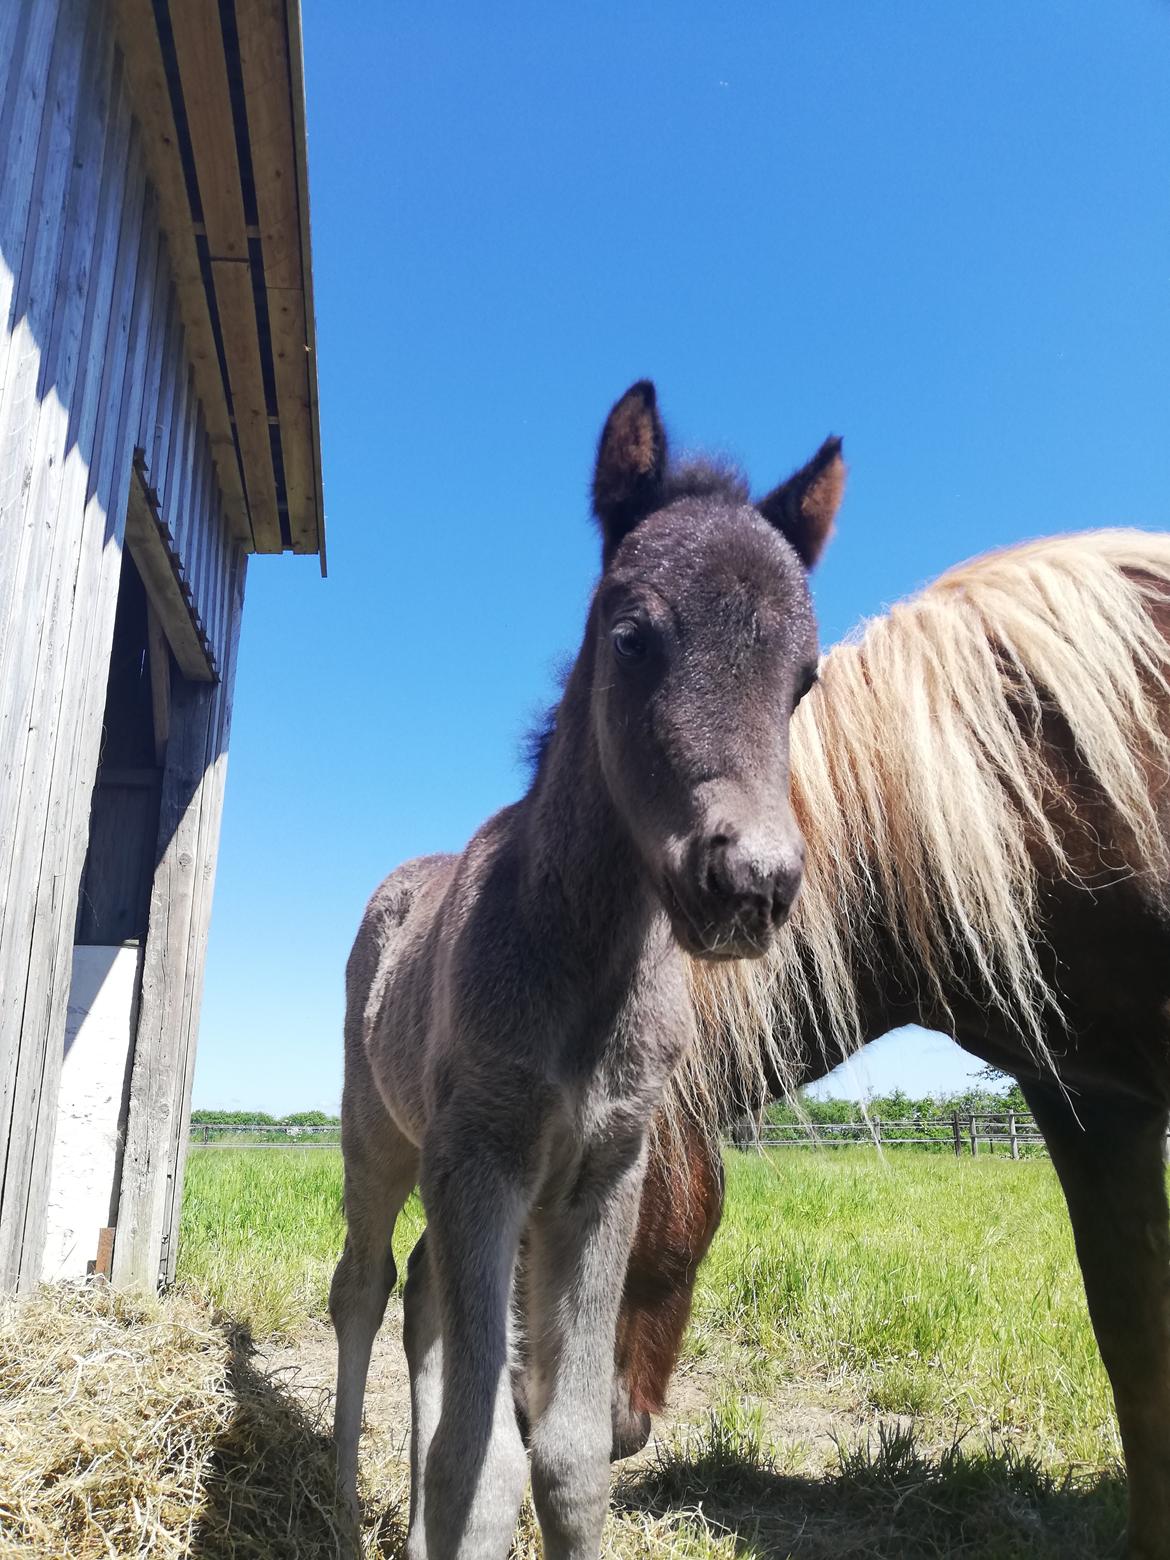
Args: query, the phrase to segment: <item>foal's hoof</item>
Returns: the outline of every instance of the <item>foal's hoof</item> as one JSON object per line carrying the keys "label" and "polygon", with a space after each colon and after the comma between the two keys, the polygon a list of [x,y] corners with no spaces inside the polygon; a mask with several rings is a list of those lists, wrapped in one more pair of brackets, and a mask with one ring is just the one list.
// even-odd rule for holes
{"label": "foal's hoof", "polygon": [[616,1462],[635,1455],[643,1449],[649,1440],[651,1429],[651,1417],[648,1412],[627,1410],[623,1415],[614,1414],[611,1462]]}

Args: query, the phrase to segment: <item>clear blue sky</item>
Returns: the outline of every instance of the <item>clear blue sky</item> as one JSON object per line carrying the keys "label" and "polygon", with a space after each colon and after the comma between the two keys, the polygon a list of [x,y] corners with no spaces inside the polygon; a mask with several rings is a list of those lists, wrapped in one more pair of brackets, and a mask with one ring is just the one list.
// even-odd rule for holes
{"label": "clear blue sky", "polygon": [[[550,691],[554,662],[577,645],[598,557],[585,502],[594,440],[609,403],[637,376],[652,376],[676,438],[735,454],[762,488],[803,460],[830,430],[843,434],[852,474],[837,538],[815,582],[825,642],[965,555],[1031,535],[1107,522],[1170,528],[1170,6],[1151,0],[996,0],[976,5],[842,0],[645,4],[304,3],[315,275],[330,577],[321,581],[314,560],[258,559],[250,571],[195,1103],[284,1109],[336,1105],[340,1090],[343,965],[366,896],[392,866],[423,851],[459,848],[479,822],[521,790],[518,737]],[[875,1047],[871,1081],[925,1091],[962,1081],[962,1053],[920,1035]]]}

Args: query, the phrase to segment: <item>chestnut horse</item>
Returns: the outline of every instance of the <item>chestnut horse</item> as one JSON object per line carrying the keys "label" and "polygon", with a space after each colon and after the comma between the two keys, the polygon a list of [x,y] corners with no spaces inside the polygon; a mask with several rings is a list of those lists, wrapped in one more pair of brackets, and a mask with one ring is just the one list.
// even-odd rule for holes
{"label": "chestnut horse", "polygon": [[695,1276],[721,1213],[722,1175],[711,1124],[818,1078],[861,1045],[907,1022],[948,1032],[970,1053],[1017,1078],[1043,1133],[1067,1201],[1094,1329],[1112,1384],[1129,1477],[1131,1556],[1170,1560],[1170,1242],[1163,1157],[1170,1103],[1170,536],[1129,530],[1058,537],[992,554],[956,569],[831,652],[791,728],[791,796],[810,862],[790,928],[762,964],[690,969],[704,1039],[680,1078],[673,1106],[684,1133],[660,1133],[648,1174],[618,1332],[615,1452],[644,1440],[678,1354]]}

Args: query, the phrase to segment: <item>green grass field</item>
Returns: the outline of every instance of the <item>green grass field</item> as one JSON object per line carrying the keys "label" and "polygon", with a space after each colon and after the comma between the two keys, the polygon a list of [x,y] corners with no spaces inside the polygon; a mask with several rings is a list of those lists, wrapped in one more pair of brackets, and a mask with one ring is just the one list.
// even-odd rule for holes
{"label": "green grass field", "polygon": [[[706,1556],[820,1554],[809,1539],[790,1549],[776,1500],[813,1474],[801,1522],[827,1489],[829,1507],[880,1533],[918,1500],[920,1516],[901,1548],[875,1540],[874,1554],[1100,1554],[1119,1529],[1118,1445],[1109,1392],[1088,1321],[1067,1220],[1053,1172],[1046,1163],[850,1151],[783,1150],[766,1158],[730,1153],[725,1219],[700,1279],[682,1369],[723,1384],[706,1423],[686,1429],[656,1471],[618,1484],[619,1524],[632,1524],[623,1556],[639,1553],[632,1532],[702,1494],[700,1528],[679,1528],[668,1552]],[[222,1151],[191,1155],[183,1213],[179,1273],[258,1333],[291,1336],[325,1311],[328,1283],[343,1240],[339,1155],[329,1150]],[[815,1469],[800,1446],[773,1437],[770,1400],[792,1400],[794,1394],[850,1403],[871,1418],[869,1446],[843,1447]],[[411,1204],[395,1241],[401,1263],[420,1226],[420,1209]],[[831,1528],[824,1553],[852,1553],[842,1532]],[[755,1514],[755,1537],[745,1546],[742,1510]],[[768,1511],[781,1526],[768,1538]],[[730,1524],[736,1545],[721,1548]]]}

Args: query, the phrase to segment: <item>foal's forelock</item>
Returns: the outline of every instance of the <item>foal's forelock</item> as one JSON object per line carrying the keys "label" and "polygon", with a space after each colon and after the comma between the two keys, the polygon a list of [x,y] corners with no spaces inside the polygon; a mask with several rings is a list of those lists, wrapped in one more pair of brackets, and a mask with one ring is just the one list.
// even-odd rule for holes
{"label": "foal's forelock", "polygon": [[1170,646],[1150,614],[1170,604],[1170,537],[1152,533],[1109,531],[1061,537],[990,555],[953,571],[825,657],[818,686],[797,712],[791,727],[792,800],[809,848],[804,887],[791,924],[762,963],[690,968],[703,1039],[676,1077],[674,1098],[716,1123],[728,1099],[765,1098],[776,1078],[799,1080],[809,1035],[819,1035],[830,1061],[857,1048],[864,1039],[853,972],[874,965],[875,942],[896,954],[941,1012],[955,993],[970,991],[1000,1010],[1041,1061],[1048,1061],[1044,1034],[1061,1007],[1038,962],[1039,840],[1055,876],[1092,887],[1066,853],[1061,815],[1051,807],[1060,785],[1031,720],[1043,709],[1064,721],[1085,764],[1084,779],[1102,794],[1131,850],[1133,872],[1164,883],[1170,864],[1149,776],[1170,770]]}

